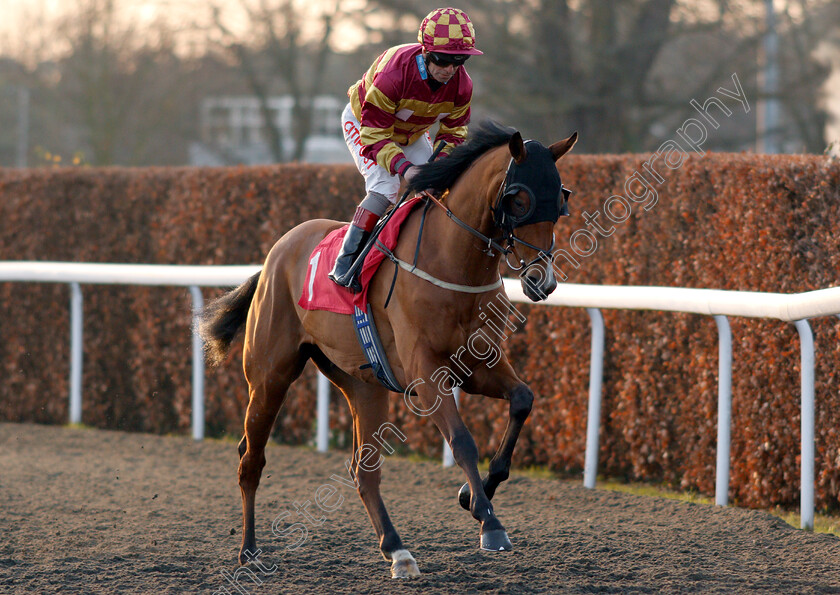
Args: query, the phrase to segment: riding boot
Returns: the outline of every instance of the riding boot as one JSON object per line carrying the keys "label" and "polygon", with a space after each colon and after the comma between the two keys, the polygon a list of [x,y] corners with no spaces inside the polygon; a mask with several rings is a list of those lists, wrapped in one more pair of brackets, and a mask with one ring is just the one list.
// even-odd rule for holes
{"label": "riding boot", "polygon": [[361,285],[358,279],[358,271],[351,275],[350,270],[370,236],[379,218],[377,215],[361,207],[358,207],[352,222],[349,226],[343,241],[342,246],[333,268],[328,277],[338,285],[349,288],[355,293],[361,292]]}

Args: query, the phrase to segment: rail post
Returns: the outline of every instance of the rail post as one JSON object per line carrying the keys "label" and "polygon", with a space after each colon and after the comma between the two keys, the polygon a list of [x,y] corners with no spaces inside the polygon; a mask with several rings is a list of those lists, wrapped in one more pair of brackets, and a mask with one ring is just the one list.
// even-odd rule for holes
{"label": "rail post", "polygon": [[727,506],[730,471],[731,417],[732,351],[732,338],[730,326],[727,317],[722,315],[714,315],[715,321],[718,329],[719,345],[718,417],[716,482],[715,503],[720,506]]}
{"label": "rail post", "polygon": [[807,319],[794,321],[800,337],[801,383],[801,529],[814,530],[815,449],[815,358],[813,334]]}
{"label": "rail post", "polygon": [[329,448],[329,415],[330,393],[330,381],[319,371],[317,377],[317,418],[316,443],[318,452],[327,452]]}
{"label": "rail post", "polygon": [[589,400],[587,422],[586,448],[584,470],[584,487],[594,489],[596,484],[599,447],[599,436],[601,413],[601,399],[603,376],[603,364],[605,341],[605,329],[603,317],[599,309],[595,308],[587,308],[592,326],[590,368]]}
{"label": "rail post", "polygon": [[71,330],[70,377],[70,397],[69,409],[70,423],[78,424],[82,423],[82,380],[83,358],[83,296],[78,282],[71,282],[70,286],[71,290],[71,318],[70,322]]}
{"label": "rail post", "polygon": [[189,287],[192,298],[192,308],[193,312],[192,323],[192,438],[197,441],[203,440],[205,431],[204,368],[203,342],[198,331],[200,314],[203,307],[203,297],[199,287],[194,285]]}
{"label": "rail post", "polygon": [[[442,464],[444,468],[452,467],[455,464],[454,455],[448,443],[444,439],[443,444],[443,451]],[[454,400],[457,408],[459,405],[461,391],[459,387],[455,387],[453,391]]]}

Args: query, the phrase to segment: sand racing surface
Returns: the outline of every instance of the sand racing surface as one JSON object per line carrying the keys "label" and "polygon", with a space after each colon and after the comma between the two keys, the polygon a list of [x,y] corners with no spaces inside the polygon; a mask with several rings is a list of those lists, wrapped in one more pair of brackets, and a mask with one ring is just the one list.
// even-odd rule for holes
{"label": "sand racing surface", "polygon": [[[493,504],[514,545],[513,553],[486,553],[478,550],[478,524],[457,505],[456,494],[464,478],[459,470],[392,457],[383,464],[383,495],[391,517],[423,573],[419,579],[393,581],[387,564],[380,556],[372,528],[355,490],[330,477],[346,478],[346,452],[317,453],[309,449],[269,445],[266,454],[268,461],[257,497],[257,535],[260,566],[234,575],[241,536],[241,507],[236,475],[238,456],[233,442],[37,425],[0,423],[0,593],[341,593],[828,593],[840,593],[840,538],[800,531],[765,513],[583,489],[580,482],[542,479],[515,474],[498,490]],[[315,493],[324,485],[334,486],[319,492],[329,511],[317,508]],[[306,509],[308,517],[295,511],[295,503]]]}

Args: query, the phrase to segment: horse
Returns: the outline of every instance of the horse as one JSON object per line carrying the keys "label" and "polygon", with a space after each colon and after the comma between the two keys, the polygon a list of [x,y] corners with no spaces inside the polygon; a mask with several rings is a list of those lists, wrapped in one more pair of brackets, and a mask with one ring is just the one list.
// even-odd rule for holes
{"label": "horse", "polygon": [[[577,133],[546,147],[507,127],[486,121],[446,158],[423,165],[408,189],[425,192],[427,205],[407,216],[395,247],[369,283],[368,297],[384,351],[413,411],[430,417],[445,439],[467,479],[458,494],[459,503],[480,523],[479,546],[487,551],[507,551],[513,547],[490,502],[498,486],[508,478],[514,446],[533,405],[534,393],[516,374],[500,348],[488,362],[490,330],[510,326],[510,312],[495,306],[507,300],[499,273],[503,260],[520,275],[524,293],[534,302],[544,299],[557,287],[549,257],[554,245],[553,229],[570,193],[562,185],[556,163],[577,141]],[[419,568],[391,521],[380,494],[381,453],[394,451],[380,436],[387,423],[390,390],[381,384],[365,359],[350,316],[321,310],[305,310],[298,305],[312,252],[326,235],[347,223],[318,219],[301,223],[281,237],[270,250],[259,273],[205,306],[200,325],[209,363],[220,363],[244,326],[243,367],[249,390],[238,472],[243,514],[243,534],[238,563],[245,565],[256,555],[255,496],[265,462],[265,445],[289,387],[310,360],[344,394],[353,418],[353,451],[349,471],[378,538],[379,548],[395,579],[420,575]],[[506,430],[484,478],[479,475],[477,445],[460,416],[452,393],[456,385],[467,393],[510,402]],[[397,265],[413,273],[395,274]],[[481,348],[475,337],[483,334]]]}

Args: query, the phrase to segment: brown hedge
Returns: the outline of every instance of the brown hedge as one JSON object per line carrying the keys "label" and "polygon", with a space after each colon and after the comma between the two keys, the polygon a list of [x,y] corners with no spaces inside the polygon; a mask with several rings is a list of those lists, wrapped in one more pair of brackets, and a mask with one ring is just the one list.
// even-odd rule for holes
{"label": "brown hedge", "polygon": [[[626,285],[655,285],[794,293],[838,285],[840,273],[840,165],[823,157],[710,154],[689,158],[673,171],[654,161],[661,182],[643,166],[650,156],[569,156],[560,163],[564,183],[574,189],[572,216],[557,223],[558,247],[569,249],[570,234],[586,227],[581,213],[601,211],[597,221],[609,236],[591,230],[599,243],[590,256],[577,256],[579,268],[558,260],[569,282]],[[363,191],[361,177],[349,166],[287,166],[211,169],[184,168],[0,170],[0,259],[179,264],[258,264],[276,239],[295,224],[314,217],[347,218]],[[602,473],[713,493],[717,410],[717,331],[712,318],[682,314],[606,311],[607,346],[600,462]],[[90,425],[138,431],[187,433],[190,422],[190,298],[185,289],[85,285],[84,422]],[[735,318],[731,320],[734,341],[731,499],[746,506],[795,505],[799,494],[799,341],[793,325],[784,322]],[[515,456],[519,465],[543,464],[561,472],[578,473],[583,465],[589,358],[589,319],[584,311],[521,305],[528,322],[504,344],[517,369],[539,396]],[[64,285],[0,283],[3,382],[0,394],[0,419],[63,424],[67,420],[69,292]],[[840,399],[838,383],[840,323],[835,317],[812,320],[817,347],[817,504],[823,508],[837,508],[840,496]],[[240,434],[246,394],[237,348],[222,369],[207,373],[207,421],[210,434]],[[275,431],[276,439],[296,443],[312,440],[315,374],[309,369],[293,388]],[[461,408],[485,456],[491,454],[501,438],[506,416],[505,404],[466,395]],[[438,457],[441,439],[427,419],[416,417],[395,397],[391,415],[414,450]],[[624,200],[633,212],[625,221],[610,224],[603,211],[609,198],[622,193],[636,171],[659,196],[648,211],[640,203]],[[347,406],[333,398],[333,436],[339,447],[350,443]],[[613,216],[622,215],[615,198],[611,204]],[[642,195],[638,182],[628,189]],[[207,300],[221,291],[205,290]]]}

